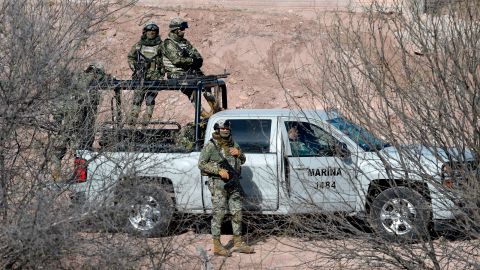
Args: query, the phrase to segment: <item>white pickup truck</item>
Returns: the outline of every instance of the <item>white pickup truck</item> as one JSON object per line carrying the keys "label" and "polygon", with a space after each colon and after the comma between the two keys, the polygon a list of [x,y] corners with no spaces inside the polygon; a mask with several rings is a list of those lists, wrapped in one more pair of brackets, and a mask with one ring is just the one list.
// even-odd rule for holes
{"label": "white pickup truck", "polygon": [[[341,213],[365,218],[373,229],[388,239],[414,239],[422,236],[430,225],[454,220],[456,205],[453,199],[446,195],[448,191],[443,185],[446,180],[441,171],[445,164],[441,157],[435,157],[427,151],[420,151],[420,158],[415,164],[401,160],[396,149],[367,131],[333,112],[278,109],[235,109],[216,113],[208,121],[205,133],[205,142],[210,139],[214,124],[221,119],[231,120],[233,137],[246,155],[246,163],[242,166],[241,185],[245,194],[244,207],[246,211],[259,214],[282,215],[310,213]],[[202,176],[197,166],[200,150],[187,150],[176,147],[149,148],[145,150],[124,147],[111,150],[105,148],[100,151],[77,151],[77,164],[84,165],[76,168],[79,179],[72,185],[75,201],[87,210],[112,207],[118,211],[120,224],[124,225],[130,232],[150,236],[166,232],[173,213],[207,214],[211,212],[211,195],[208,188],[208,177]],[[289,139],[288,129],[294,125],[298,131],[298,139],[310,150],[292,154],[292,143]]]}

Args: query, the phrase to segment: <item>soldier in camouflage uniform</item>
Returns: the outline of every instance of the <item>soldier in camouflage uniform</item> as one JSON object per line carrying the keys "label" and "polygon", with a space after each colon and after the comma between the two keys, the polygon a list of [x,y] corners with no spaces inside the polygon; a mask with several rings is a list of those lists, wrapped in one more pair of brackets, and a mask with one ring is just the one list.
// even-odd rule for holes
{"label": "soldier in camouflage uniform", "polygon": [[212,197],[213,216],[211,225],[211,229],[213,240],[214,255],[229,256],[230,252],[221,244],[220,239],[221,225],[228,208],[232,217],[232,222],[234,246],[234,251],[245,253],[253,253],[253,248],[242,241],[242,193],[239,179],[230,177],[228,169],[221,167],[222,161],[226,160],[237,173],[240,174],[241,166],[246,160],[245,156],[241,151],[238,144],[234,142],[231,135],[230,122],[221,120],[214,125],[215,132],[212,135],[212,139],[204,145],[200,155],[198,166],[203,174],[209,176],[209,187]]}
{"label": "soldier in camouflage uniform", "polygon": [[[144,25],[142,36],[139,41],[134,45],[132,47],[128,55],[128,63],[130,68],[133,72],[132,79],[141,81],[146,80],[160,80],[164,79],[164,71],[162,61],[161,42],[161,38],[159,34],[159,26],[153,22],[149,22]],[[140,112],[141,104],[145,98],[146,110],[143,116],[143,123],[145,124],[149,122],[154,112],[155,100],[157,93],[156,91],[135,90],[134,95],[133,102],[131,111],[127,119],[127,123],[133,125],[136,121]]]}
{"label": "soldier in camouflage uniform", "polygon": [[95,83],[111,79],[110,75],[105,73],[104,67],[99,63],[91,63],[73,82],[73,90],[62,98],[58,105],[58,109],[53,116],[55,122],[58,130],[53,141],[53,150],[50,157],[52,164],[52,176],[55,181],[60,179],[61,165],[61,161],[66,153],[69,145],[73,148],[78,149],[88,149],[92,148],[95,139],[94,132],[96,118],[99,102],[100,104],[100,93],[94,87]]}
{"label": "soldier in camouflage uniform", "polygon": [[95,86],[96,84],[113,79],[111,75],[106,73],[102,64],[98,63],[91,63],[79,77],[75,85],[75,95],[79,108],[76,121],[78,124],[79,132],[77,133],[81,138],[78,145],[79,149],[88,149],[92,148],[95,139],[94,130],[99,103],[100,105],[101,94]]}
{"label": "soldier in camouflage uniform", "polygon": [[315,155],[315,150],[307,146],[304,142],[299,139],[299,132],[297,126],[292,125],[288,130],[288,136],[291,150],[292,156],[299,157],[304,156]]}
{"label": "soldier in camouflage uniform", "polygon": [[[203,66],[203,59],[198,50],[194,48],[188,40],[184,38],[186,28],[188,28],[188,23],[184,20],[180,18],[175,18],[170,21],[169,27],[170,31],[168,37],[164,41],[162,46],[163,50],[163,64],[167,74],[167,78],[179,79],[184,78],[188,75],[194,75],[203,76],[203,72],[199,69]],[[202,110],[202,117],[207,117],[217,110],[217,106],[215,98],[210,92],[204,92],[204,96],[211,108],[211,113],[208,113]],[[184,92],[193,104],[195,96],[194,92],[190,90]]]}
{"label": "soldier in camouflage uniform", "polygon": [[[182,129],[178,137],[176,142],[178,146],[185,148],[187,150],[193,150],[196,144],[195,137],[195,122],[191,122],[186,124]],[[200,122],[199,123],[199,139],[202,143],[205,137],[205,133],[208,120],[208,118],[202,118]]]}

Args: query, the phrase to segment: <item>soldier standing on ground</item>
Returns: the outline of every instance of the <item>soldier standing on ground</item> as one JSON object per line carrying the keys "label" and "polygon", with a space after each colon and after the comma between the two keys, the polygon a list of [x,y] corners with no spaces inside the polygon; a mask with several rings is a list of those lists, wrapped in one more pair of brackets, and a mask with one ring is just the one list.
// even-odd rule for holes
{"label": "soldier standing on ground", "polygon": [[58,109],[54,114],[53,119],[58,129],[53,142],[53,150],[50,156],[52,164],[52,176],[55,181],[60,179],[61,173],[61,161],[65,155],[69,146],[75,149],[92,149],[95,137],[95,124],[99,103],[100,105],[100,94],[94,86],[97,83],[110,79],[110,75],[105,73],[104,67],[99,63],[92,63],[74,80],[73,89],[66,95],[62,95],[62,100],[57,103]]}
{"label": "soldier standing on ground", "polygon": [[[147,22],[144,26],[141,38],[135,45],[133,45],[128,55],[128,62],[130,69],[133,71],[132,80],[139,80],[141,85],[144,80],[160,80],[164,79],[164,71],[162,62],[161,43],[161,38],[159,34],[159,26],[153,22]],[[155,100],[157,93],[156,91],[147,91],[141,89],[135,90],[133,99],[132,108],[127,118],[127,123],[133,125],[136,121],[140,112],[141,104],[145,98],[146,110],[143,116],[143,123],[147,124],[150,120],[154,112]]]}
{"label": "soldier standing on ground", "polygon": [[[168,38],[165,39],[162,46],[163,50],[163,64],[167,74],[167,78],[178,79],[186,78],[186,76],[191,75],[203,76],[203,72],[201,70],[203,63],[203,59],[198,50],[194,48],[190,42],[184,37],[185,31],[188,27],[188,23],[184,20],[180,18],[173,18],[169,25],[169,31]],[[210,92],[204,92],[204,96],[211,108],[213,113],[217,110],[217,106],[215,98]],[[194,91],[187,91],[189,92],[184,92],[193,104],[195,97]],[[208,117],[210,114],[204,111],[201,111],[202,117]]]}
{"label": "soldier standing on ground", "polygon": [[212,197],[213,216],[211,226],[211,231],[213,239],[213,250],[215,255],[225,256],[229,256],[231,252],[222,245],[220,240],[221,232],[221,225],[228,208],[232,217],[232,223],[234,247],[234,251],[245,253],[253,253],[254,249],[242,240],[242,195],[240,183],[238,178],[232,178],[227,169],[221,167],[221,163],[226,160],[235,171],[240,175],[241,164],[245,163],[246,159],[238,144],[232,140],[230,122],[222,120],[214,125],[215,132],[212,134],[212,138],[203,148],[200,155],[198,166],[202,173],[209,176],[209,187]]}

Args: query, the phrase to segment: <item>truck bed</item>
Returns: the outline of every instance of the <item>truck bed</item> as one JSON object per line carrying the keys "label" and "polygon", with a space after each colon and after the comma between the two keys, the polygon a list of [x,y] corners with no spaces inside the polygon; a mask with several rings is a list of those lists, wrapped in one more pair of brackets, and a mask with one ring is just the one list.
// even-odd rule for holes
{"label": "truck bed", "polygon": [[[182,135],[182,130],[181,125],[175,122],[154,122],[153,124],[162,125],[158,128],[150,127],[139,128],[133,127],[119,127],[104,125],[100,130],[100,134],[99,143],[101,151],[114,152],[132,152],[155,153],[183,153],[192,151],[182,143],[181,144],[179,139]],[[189,138],[193,140],[195,138]]]}

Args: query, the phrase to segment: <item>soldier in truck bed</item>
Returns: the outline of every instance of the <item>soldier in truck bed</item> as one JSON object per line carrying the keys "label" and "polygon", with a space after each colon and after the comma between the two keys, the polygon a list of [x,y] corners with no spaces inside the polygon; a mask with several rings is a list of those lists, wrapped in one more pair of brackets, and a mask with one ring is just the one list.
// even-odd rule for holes
{"label": "soldier in truck bed", "polygon": [[[177,145],[190,151],[194,149],[196,143],[195,138],[195,124],[194,122],[190,122],[185,125],[182,129],[176,141]],[[201,143],[205,137],[205,133],[208,121],[209,118],[202,118],[200,122],[199,123],[199,139]]]}
{"label": "soldier in truck bed", "polygon": [[[194,48],[190,42],[184,37],[185,31],[188,27],[188,23],[181,18],[175,18],[170,21],[169,28],[170,31],[162,46],[163,58],[163,64],[167,74],[167,78],[178,79],[184,78],[189,75],[198,76],[202,76],[204,75],[201,69],[203,63],[203,59],[198,50]],[[203,95],[211,108],[210,114],[202,109],[201,116],[205,118],[218,111],[218,105],[215,98],[211,93],[206,91]],[[193,91],[185,91],[185,93],[193,104],[196,95]]]}
{"label": "soldier in truck bed", "polygon": [[[141,38],[135,45],[133,45],[128,55],[128,63],[130,68],[133,72],[132,77],[133,80],[160,80],[164,79],[164,71],[162,61],[161,42],[161,38],[159,34],[159,28],[157,24],[153,22],[149,22],[144,25]],[[149,122],[154,112],[155,100],[158,92],[154,91],[135,90],[131,110],[127,118],[127,124],[134,125],[139,115],[141,106],[144,99],[146,104],[146,110],[143,116],[143,123],[145,124]]]}

